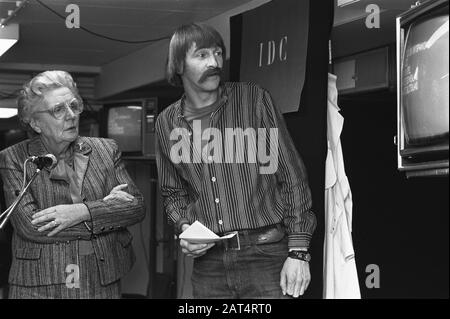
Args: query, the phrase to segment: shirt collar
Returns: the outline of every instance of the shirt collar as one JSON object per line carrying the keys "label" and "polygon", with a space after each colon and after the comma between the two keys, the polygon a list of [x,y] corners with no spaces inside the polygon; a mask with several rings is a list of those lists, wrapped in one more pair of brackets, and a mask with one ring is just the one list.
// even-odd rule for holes
{"label": "shirt collar", "polygon": [[[184,92],[182,96],[175,105],[175,111],[176,117],[180,120],[184,117],[183,112],[183,108],[185,103],[186,95]],[[229,86],[224,83],[223,82],[220,86],[221,93],[220,97],[221,101],[220,104],[217,109],[218,110],[228,101],[229,95]]]}

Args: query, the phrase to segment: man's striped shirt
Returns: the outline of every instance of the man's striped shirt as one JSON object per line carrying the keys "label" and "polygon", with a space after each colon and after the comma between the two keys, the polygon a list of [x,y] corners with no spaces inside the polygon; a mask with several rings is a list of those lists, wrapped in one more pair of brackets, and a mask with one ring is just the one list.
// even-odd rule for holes
{"label": "man's striped shirt", "polygon": [[[289,238],[289,247],[308,247],[312,235],[316,226],[316,219],[311,209],[311,196],[304,165],[294,146],[281,113],[275,108],[269,93],[255,84],[245,83],[224,83],[221,88],[221,102],[217,109],[211,114],[210,127],[217,129],[221,136],[208,140],[205,156],[201,156],[201,145],[195,141],[195,127],[183,117],[184,96],[160,113],[156,122],[157,144],[157,161],[161,191],[164,199],[164,206],[170,220],[176,224],[178,230],[183,223],[192,224],[196,219],[217,234],[246,229],[254,229],[283,222]],[[269,153],[273,138],[268,139],[270,128],[278,130],[278,166],[274,174],[262,174],[265,164],[258,155],[257,161],[252,161],[250,154]],[[239,144],[237,140],[231,141],[231,149],[227,133],[239,130],[245,131],[249,129],[257,134],[250,138],[245,135],[244,144]],[[258,145],[262,132],[267,132],[267,139]],[[238,154],[238,145],[244,146],[245,154]],[[182,160],[172,160],[181,153]],[[237,149],[233,156],[225,153]]]}

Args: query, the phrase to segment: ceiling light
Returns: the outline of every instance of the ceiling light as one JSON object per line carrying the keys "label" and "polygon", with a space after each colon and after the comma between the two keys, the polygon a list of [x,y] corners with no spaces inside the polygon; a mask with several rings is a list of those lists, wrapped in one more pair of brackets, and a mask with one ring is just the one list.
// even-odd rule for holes
{"label": "ceiling light", "polygon": [[1,28],[3,28],[8,25],[9,21],[15,17],[21,9],[23,9],[27,3],[28,0],[24,0],[26,1],[16,1],[16,8],[13,10],[8,10],[8,15],[7,17],[0,20],[0,24]]}
{"label": "ceiling light", "polygon": [[0,56],[2,55],[19,40],[19,25],[17,24],[10,24],[1,28],[0,29]]}
{"label": "ceiling light", "polygon": [[337,3],[338,7],[342,7],[361,1],[359,0],[337,0]]}
{"label": "ceiling light", "polygon": [[10,118],[18,114],[18,109],[16,108],[0,108],[0,118]]}

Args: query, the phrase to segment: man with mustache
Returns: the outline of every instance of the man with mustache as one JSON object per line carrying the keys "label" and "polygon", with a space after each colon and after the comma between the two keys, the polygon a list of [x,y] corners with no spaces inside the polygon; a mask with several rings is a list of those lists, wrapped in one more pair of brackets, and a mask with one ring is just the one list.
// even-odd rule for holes
{"label": "man with mustache", "polygon": [[[309,285],[310,279],[308,246],[316,225],[316,219],[311,210],[311,196],[305,168],[288,133],[283,117],[273,104],[269,92],[254,84],[244,83],[221,83],[223,61],[226,54],[223,38],[213,27],[201,24],[191,24],[178,27],[170,41],[167,65],[167,79],[172,85],[184,87],[184,95],[160,114],[156,122],[159,181],[166,211],[178,232],[182,232],[197,220],[220,236],[235,232],[235,236],[229,240],[206,244],[196,244],[180,239],[183,254],[195,258],[192,276],[194,298],[288,298],[301,296]],[[174,162],[173,157],[173,145],[184,142],[192,153],[218,151],[208,148],[209,141],[202,139],[201,150],[191,142],[210,128],[216,128],[224,135],[226,130],[231,128],[254,129],[259,135],[262,129],[277,129],[278,167],[275,173],[263,174],[259,171],[260,162],[223,163],[214,161],[212,156],[203,157],[201,162]],[[178,140],[173,140],[174,132],[188,132]],[[201,121],[201,130],[193,130],[193,121]],[[266,149],[273,141],[257,146]],[[217,145],[223,145],[223,140]]]}

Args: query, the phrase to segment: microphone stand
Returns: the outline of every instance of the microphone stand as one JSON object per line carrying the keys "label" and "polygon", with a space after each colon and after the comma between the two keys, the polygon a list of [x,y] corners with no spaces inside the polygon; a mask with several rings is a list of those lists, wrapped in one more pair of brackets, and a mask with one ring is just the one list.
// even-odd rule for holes
{"label": "microphone stand", "polygon": [[0,220],[5,216],[3,220],[0,225],[0,229],[2,229],[6,223],[8,219],[15,209],[32,183],[42,170],[39,168],[37,168],[27,185],[24,187],[20,193],[17,198],[9,208],[4,211],[0,216]]}

